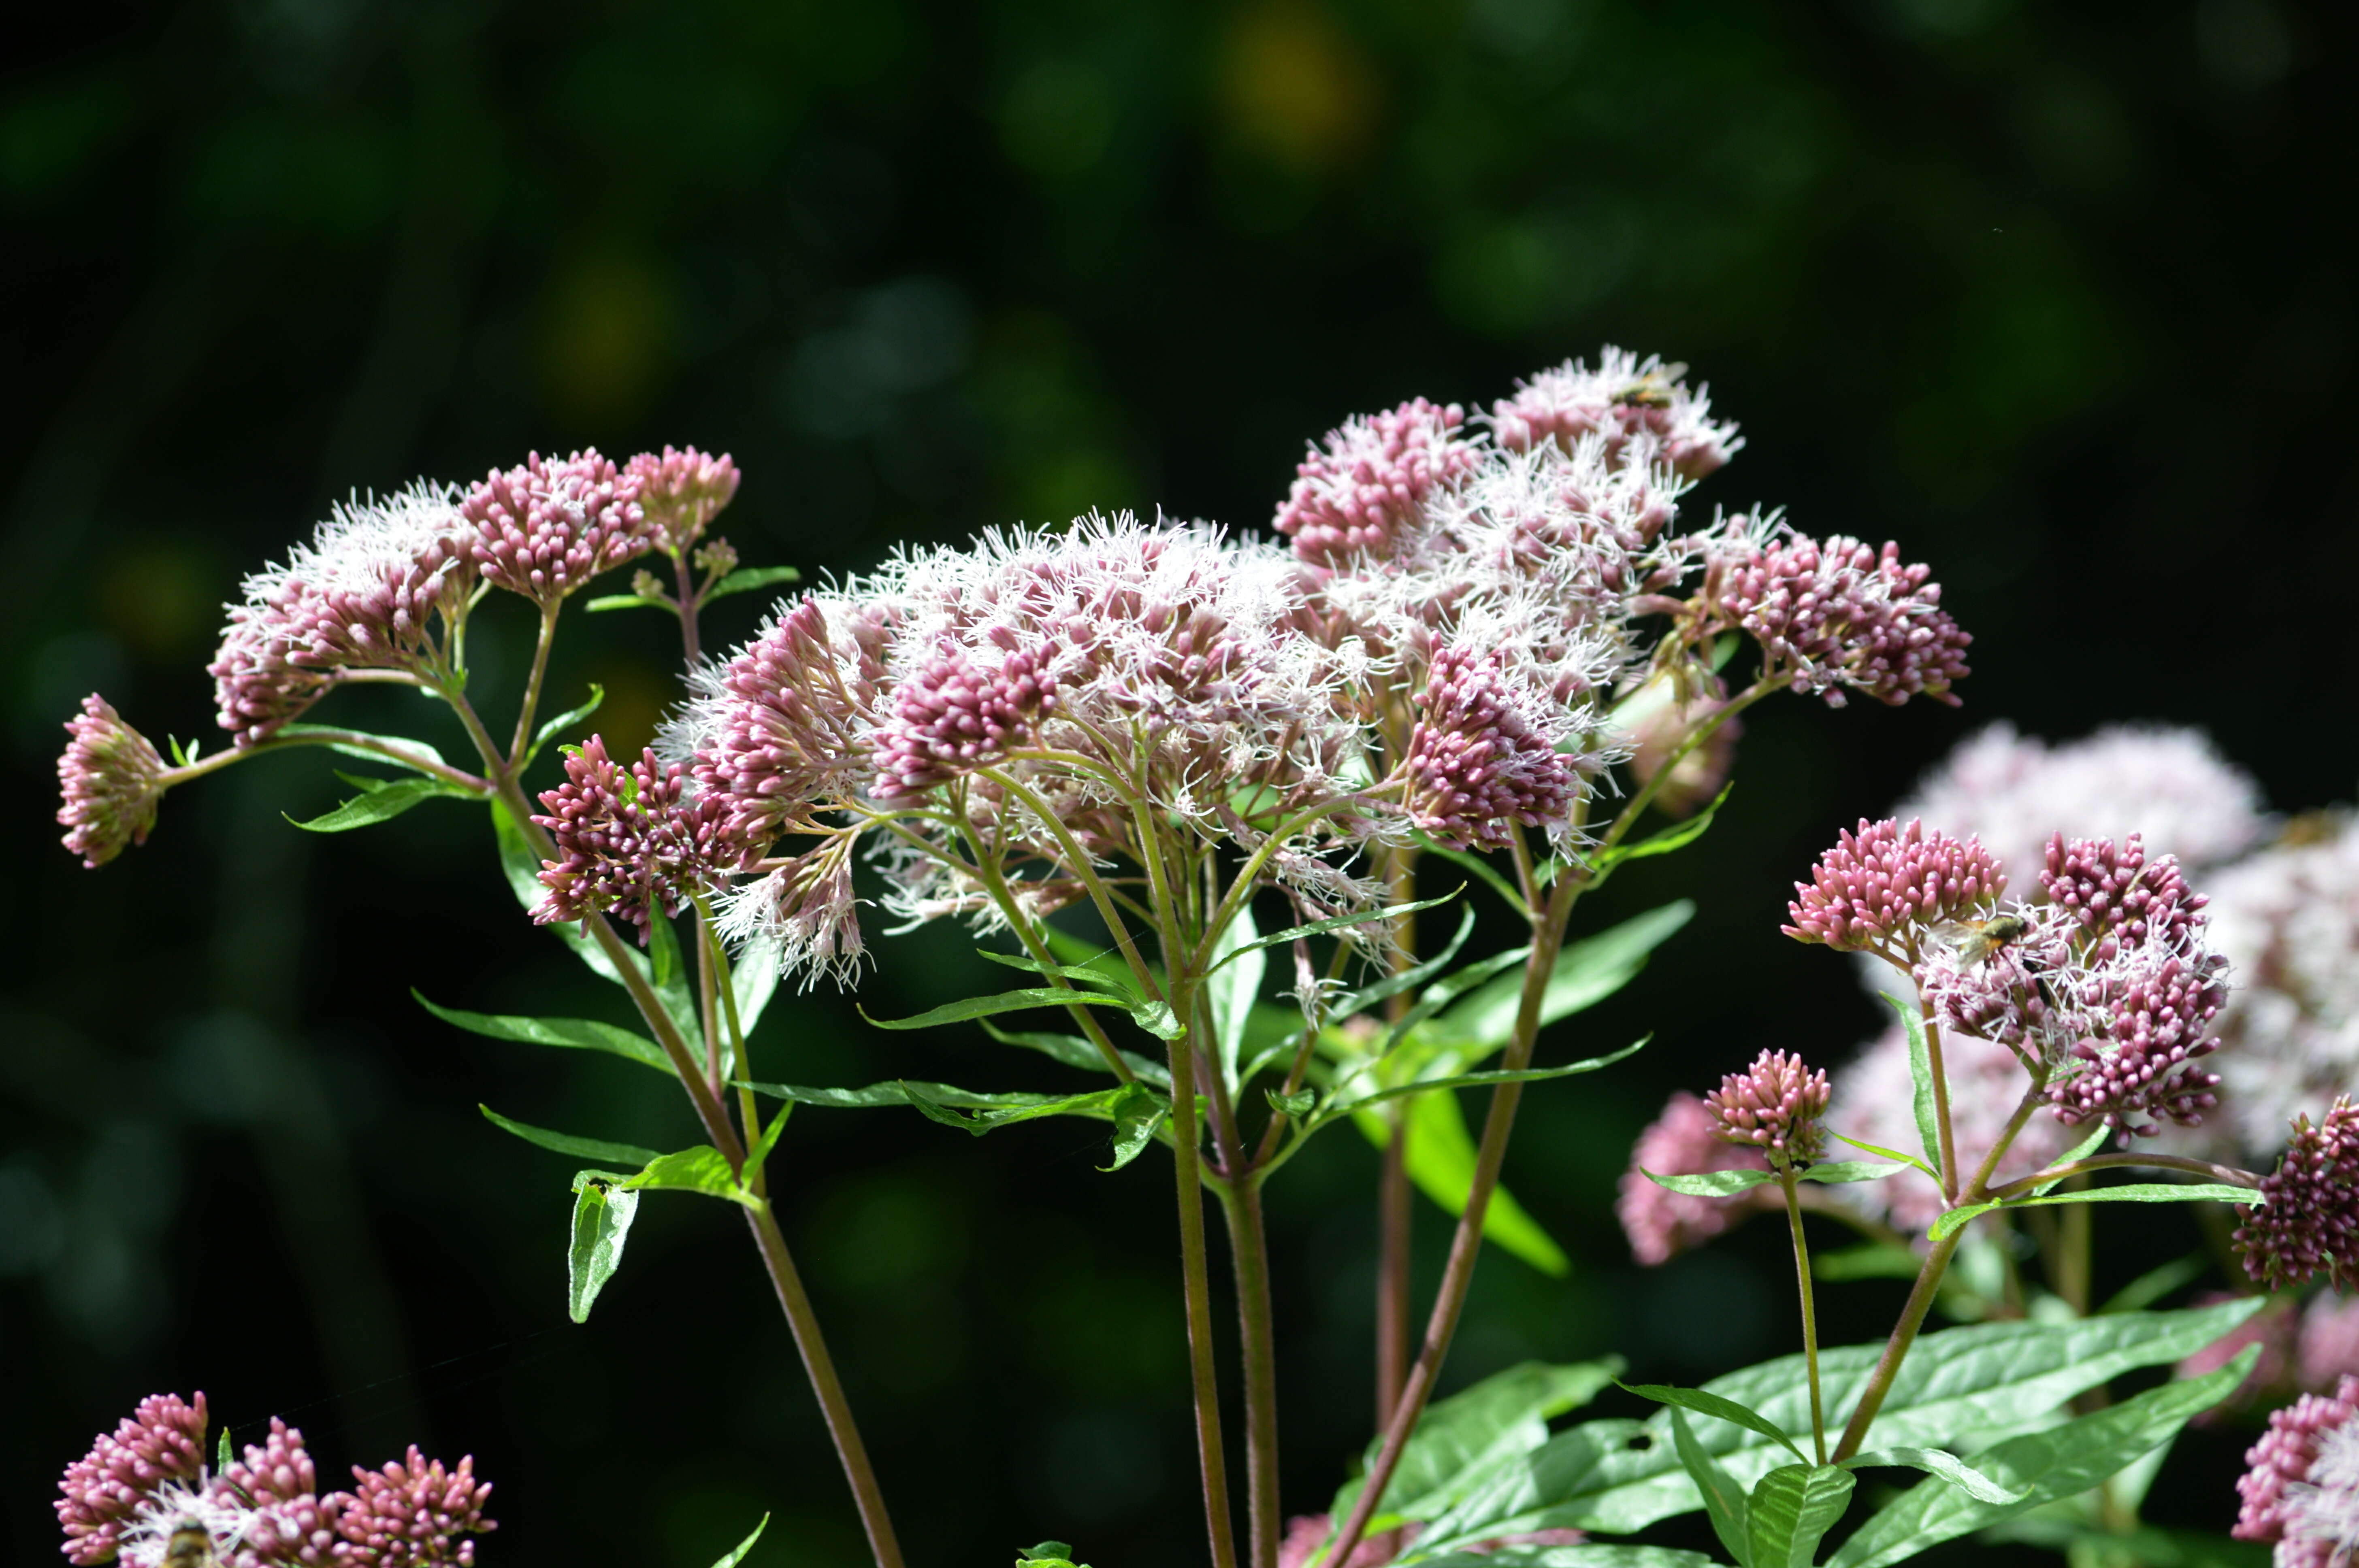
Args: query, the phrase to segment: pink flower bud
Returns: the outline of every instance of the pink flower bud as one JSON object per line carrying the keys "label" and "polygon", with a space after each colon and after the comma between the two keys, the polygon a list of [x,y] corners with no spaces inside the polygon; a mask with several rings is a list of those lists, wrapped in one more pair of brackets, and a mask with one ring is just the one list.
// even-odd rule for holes
{"label": "pink flower bud", "polygon": [[2242,1211],[2246,1217],[2233,1237],[2249,1276],[2275,1290],[2300,1284],[2321,1271],[2345,1288],[2359,1276],[2359,1109],[2347,1096],[2338,1099],[2321,1124],[2313,1126],[2306,1115],[2294,1121],[2291,1140],[2276,1171],[2260,1184],[2264,1204]]}
{"label": "pink flower bud", "polygon": [[117,856],[126,846],[143,844],[155,823],[163,794],[164,760],[146,738],[123,721],[113,708],[95,694],[84,697],[80,716],[64,723],[71,739],[57,763],[62,800],[56,820],[69,829],[62,841],[93,869]]}
{"label": "pink flower bud", "polygon": [[641,474],[623,472],[592,448],[562,460],[545,460],[535,452],[519,468],[493,471],[469,492],[460,509],[476,531],[470,551],[486,580],[547,605],[555,604],[598,575],[647,552],[658,542],[640,503]]}
{"label": "pink flower bud", "polygon": [[1990,904],[2005,888],[2004,872],[1976,839],[1956,840],[1913,819],[1904,825],[1888,818],[1872,824],[1863,818],[1855,831],[1844,831],[1814,867],[1811,883],[1797,883],[1785,933],[1805,942],[1821,942],[1839,950],[1915,950],[1927,926],[1960,919]]}
{"label": "pink flower bud", "polygon": [[1832,1091],[1825,1071],[1809,1071],[1799,1055],[1764,1050],[1746,1072],[1724,1076],[1720,1089],[1704,1098],[1717,1122],[1716,1135],[1728,1142],[1750,1145],[1764,1152],[1777,1167],[1816,1161],[1825,1151],[1821,1123]]}

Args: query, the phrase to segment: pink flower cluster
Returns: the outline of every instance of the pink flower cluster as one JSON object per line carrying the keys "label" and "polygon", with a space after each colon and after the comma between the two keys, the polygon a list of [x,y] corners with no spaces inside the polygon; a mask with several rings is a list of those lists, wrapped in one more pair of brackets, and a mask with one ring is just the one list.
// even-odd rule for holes
{"label": "pink flower cluster", "polygon": [[593,578],[646,553],[658,544],[639,498],[646,479],[636,462],[625,471],[591,448],[561,460],[544,460],[536,452],[515,469],[493,470],[472,489],[460,508],[474,530],[470,551],[486,580],[550,607]]}
{"label": "pink flower cluster", "polygon": [[2261,1181],[2262,1206],[2247,1209],[2233,1240],[2250,1277],[2275,1289],[2298,1284],[2323,1272],[2344,1289],[2359,1279],[2359,1108],[2347,1096],[2338,1099],[2321,1124],[2313,1125],[2306,1115],[2294,1121],[2290,1141],[2275,1172]]}
{"label": "pink flower cluster", "polygon": [[1905,825],[1889,818],[1873,824],[1863,818],[1855,831],[1844,831],[1814,867],[1810,883],[1798,883],[1785,934],[1806,942],[1820,942],[1836,949],[1879,952],[1901,963],[1912,958],[1929,925],[1956,921],[1994,903],[2006,883],[2003,871],[1976,838],[1959,841],[1911,819]]}
{"label": "pink flower cluster", "polygon": [[1685,1093],[1674,1093],[1661,1115],[1642,1132],[1634,1148],[1630,1167],[1620,1178],[1615,1211],[1637,1262],[1651,1267],[1719,1235],[1750,1215],[1777,1206],[1781,1201],[1776,1186],[1766,1184],[1724,1199],[1675,1194],[1648,1178],[1647,1174],[1690,1174],[1736,1169],[1766,1169],[1767,1162],[1757,1147],[1732,1143],[1722,1137],[1723,1121],[1704,1100]]}
{"label": "pink flower cluster", "polygon": [[682,764],[663,765],[650,750],[626,769],[608,757],[603,738],[596,736],[566,755],[567,783],[540,795],[546,812],[532,820],[549,833],[560,858],[544,863],[538,878],[548,892],[532,913],[536,923],[571,922],[612,908],[638,927],[642,945],[647,944],[655,917],[677,914],[693,896],[714,890],[737,855],[726,845],[723,807],[708,796],[687,798],[688,771]]}
{"label": "pink flower cluster", "polygon": [[496,1528],[483,1513],[492,1487],[474,1482],[470,1456],[451,1471],[409,1449],[406,1465],[390,1463],[379,1473],[354,1468],[355,1491],[321,1494],[300,1432],[274,1418],[264,1443],[251,1445],[218,1476],[208,1476],[203,1462],[206,1408],[202,1393],[189,1403],[167,1393],[145,1400],[114,1433],[102,1435],[88,1455],[66,1467],[56,1509],[65,1537],[63,1552],[78,1567],[120,1562],[133,1568],[163,1568],[178,1537],[201,1531],[222,1568],[272,1568],[342,1563],[359,1568],[464,1568],[473,1563],[473,1537]]}
{"label": "pink flower cluster", "polygon": [[1384,414],[1352,419],[1334,431],[1298,466],[1296,481],[1272,523],[1277,532],[1291,538],[1298,557],[1316,567],[1336,567],[1357,556],[1387,557],[1430,493],[1471,474],[1482,461],[1482,449],[1463,434],[1464,413],[1459,406],[1437,406],[1419,397]]}
{"label": "pink flower cluster", "polygon": [[858,629],[851,606],[823,606],[816,595],[806,595],[702,680],[701,728],[686,738],[700,792],[724,804],[730,836],[748,844],[764,843],[805,818],[814,803],[855,793],[868,747],[864,731],[883,661],[881,646],[872,664],[858,649],[838,646],[837,622],[856,638]]}
{"label": "pink flower cluster", "polygon": [[1569,449],[1587,436],[1599,436],[1614,457],[1635,443],[1688,480],[1700,480],[1723,466],[1742,444],[1732,426],[1709,420],[1710,398],[1683,385],[1686,367],[1650,357],[1641,363],[1630,352],[1608,348],[1593,372],[1578,359],[1538,374],[1519,385],[1515,396],[1495,403],[1490,419],[1497,443],[1508,451],[1525,451],[1550,440]]}
{"label": "pink flower cluster", "polygon": [[1763,1152],[1775,1168],[1815,1161],[1825,1152],[1822,1121],[1832,1092],[1826,1072],[1808,1070],[1799,1055],[1764,1050],[1746,1072],[1723,1076],[1721,1087],[1704,1098],[1718,1123],[1717,1135],[1726,1141],[1752,1146]]}
{"label": "pink flower cluster", "polygon": [[1416,825],[1449,845],[1502,846],[1508,842],[1510,823],[1558,830],[1567,823],[1575,784],[1574,768],[1546,737],[1509,682],[1498,654],[1481,655],[1453,645],[1434,654],[1408,751],[1411,816]]}
{"label": "pink flower cluster", "polygon": [[1741,519],[1713,547],[1715,558],[1707,589],[1723,615],[1759,642],[1768,670],[1786,676],[1799,693],[1821,695],[1830,706],[1842,707],[1850,690],[1894,706],[1917,694],[1956,706],[1951,687],[1970,673],[1963,655],[1972,640],[1940,606],[1940,590],[1925,565],[1903,565],[1894,543],[1877,549],[1843,535],[1820,541],[1788,532],[1757,543]]}
{"label": "pink flower cluster", "polygon": [[894,717],[879,732],[877,797],[887,801],[908,798],[979,766],[989,765],[1028,738],[1038,717],[1055,707],[1054,678],[1042,654],[1026,649],[1006,654],[992,666],[958,644],[945,642],[933,657],[906,675],[894,692]]}
{"label": "pink flower cluster", "polygon": [[667,444],[660,454],[643,453],[632,459],[625,469],[629,477],[638,481],[638,500],[658,548],[677,557],[694,546],[712,520],[734,500],[742,476],[728,453],[714,457],[693,447],[677,450]]}
{"label": "pink flower cluster", "polygon": [[2247,1471],[2236,1483],[2243,1505],[2232,1533],[2237,1539],[2275,1543],[2275,1568],[2339,1568],[2359,1546],[2359,1378],[2344,1377],[2332,1395],[2306,1395],[2271,1416],[2267,1430],[2246,1454]]}
{"label": "pink flower cluster", "polygon": [[2110,838],[2068,839],[2059,833],[2048,840],[2040,882],[2048,902],[2071,915],[2084,933],[2116,934],[2125,944],[2176,946],[2184,944],[2200,925],[2207,900],[2190,891],[2174,856],[2148,860],[2140,835],[2131,834],[2118,845]]}
{"label": "pink flower cluster", "polygon": [[92,869],[113,859],[128,846],[143,844],[154,826],[164,790],[165,762],[154,746],[95,693],[84,697],[80,716],[64,724],[71,739],[57,762],[62,802],[56,820],[67,829],[64,845]]}

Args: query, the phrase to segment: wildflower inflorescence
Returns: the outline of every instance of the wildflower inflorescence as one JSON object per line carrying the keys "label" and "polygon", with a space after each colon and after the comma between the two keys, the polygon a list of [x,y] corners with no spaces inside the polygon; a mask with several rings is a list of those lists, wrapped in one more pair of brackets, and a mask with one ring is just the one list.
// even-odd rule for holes
{"label": "wildflower inflorescence", "polygon": [[1483,449],[1467,438],[1462,406],[1437,406],[1419,397],[1383,414],[1350,420],[1335,430],[1298,466],[1296,481],[1274,521],[1276,530],[1292,540],[1297,556],[1316,566],[1337,567],[1355,556],[1391,557],[1404,534],[1418,523],[1423,503],[1438,488],[1469,476],[1483,461]]}
{"label": "wildflower inflorescence", "polygon": [[1576,782],[1575,771],[1541,729],[1540,705],[1516,691],[1498,654],[1480,655],[1461,648],[1449,646],[1437,653],[1430,665],[1408,754],[1410,816],[1417,826],[1447,845],[1505,845],[1512,823],[1560,833],[1566,828]]}
{"label": "wildflower inflorescence", "polygon": [[693,548],[713,519],[734,500],[742,476],[728,453],[714,457],[691,447],[678,450],[667,445],[660,454],[642,453],[627,463],[626,473],[638,481],[638,501],[657,548],[677,557]]}
{"label": "wildflower inflorescence", "polygon": [[549,606],[577,590],[591,579],[647,552],[658,544],[639,498],[647,476],[636,467],[625,471],[591,448],[560,460],[544,460],[537,452],[515,469],[493,470],[468,492],[460,509],[475,532],[468,546],[485,580]]}
{"label": "wildflower inflorescence", "polygon": [[1821,1124],[1832,1093],[1826,1072],[1809,1070],[1798,1054],[1764,1050],[1745,1073],[1724,1075],[1720,1088],[1704,1098],[1717,1122],[1717,1137],[1759,1149],[1777,1168],[1810,1163],[1824,1152],[1825,1135]]}
{"label": "wildflower inflorescence", "polygon": [[95,693],[83,698],[81,715],[64,724],[71,739],[57,762],[62,802],[56,820],[69,829],[62,842],[91,869],[107,862],[129,846],[144,844],[154,825],[165,788],[166,762],[151,743]]}
{"label": "wildflower inflorescence", "polygon": [[1928,927],[1962,919],[1994,904],[2006,882],[1995,860],[1973,838],[1961,842],[1912,819],[1904,825],[1889,818],[1845,830],[1814,867],[1810,883],[1798,883],[1786,935],[1843,950],[1866,950],[1892,955],[1897,963],[1913,957]]}
{"label": "wildflower inflorescence", "polygon": [[1955,705],[1952,685],[1969,673],[1963,655],[1972,640],[1940,606],[1940,592],[1927,566],[1904,564],[1892,542],[1879,549],[1840,535],[1821,542],[1776,528],[1761,538],[1753,519],[1737,519],[1713,545],[1709,592],[1721,614],[1760,642],[1767,665],[1782,674],[1799,693],[1821,695],[1830,706],[1842,707],[1851,690],[1892,705],[1918,694]]}
{"label": "wildflower inflorescence", "polygon": [[656,917],[678,914],[693,897],[716,890],[733,860],[718,801],[709,796],[687,797],[687,770],[677,762],[667,767],[649,751],[626,768],[608,757],[603,737],[593,736],[583,747],[567,749],[565,784],[539,796],[546,812],[532,818],[550,835],[560,858],[546,863],[538,877],[548,892],[532,913],[537,923],[571,922],[610,909],[636,925],[645,946]]}
{"label": "wildflower inflorescence", "polygon": [[2274,1289],[2299,1284],[2322,1272],[2342,1287],[2359,1281],[2359,1108],[2344,1096],[2314,1126],[2306,1115],[2294,1121],[2290,1141],[2276,1170],[2259,1183],[2263,1204],[2245,1210],[2245,1219],[2234,1235],[2248,1275]]}
{"label": "wildflower inflorescence", "polygon": [[122,1562],[131,1568],[163,1568],[178,1537],[200,1530],[222,1568],[274,1568],[345,1563],[359,1568],[462,1568],[473,1563],[473,1537],[496,1528],[483,1513],[491,1487],[473,1479],[471,1455],[451,1471],[410,1448],[405,1464],[389,1464],[379,1473],[354,1468],[355,1491],[319,1493],[316,1470],[300,1432],[274,1418],[266,1437],[215,1476],[203,1465],[206,1405],[201,1393],[190,1402],[169,1394],[153,1396],[63,1474],[57,1510],[65,1538],[62,1552],[77,1566]]}
{"label": "wildflower inflorescence", "polygon": [[2276,1568],[2339,1568],[2359,1543],[2359,1378],[2345,1377],[2332,1395],[2306,1395],[2271,1416],[2267,1430],[2246,1454],[2247,1471],[2236,1483],[2243,1505],[2232,1534],[2241,1540],[2274,1543]]}

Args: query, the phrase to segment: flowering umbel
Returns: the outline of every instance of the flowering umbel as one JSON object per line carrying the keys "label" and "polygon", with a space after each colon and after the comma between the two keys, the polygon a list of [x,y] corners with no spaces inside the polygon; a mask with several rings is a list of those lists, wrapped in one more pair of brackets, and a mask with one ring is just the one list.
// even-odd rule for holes
{"label": "flowering umbel", "polygon": [[2262,1206],[2245,1210],[2246,1218],[2234,1233],[2234,1244],[2251,1278],[2276,1289],[2297,1285],[2323,1271],[2343,1289],[2359,1281],[2359,1108],[2346,1097],[2337,1100],[2321,1123],[2313,1126],[2306,1115],[2295,1120],[2290,1141],[2275,1172],[2261,1181]]}
{"label": "flowering umbel", "polygon": [[2359,1378],[2344,1377],[2332,1396],[2306,1395],[2271,1416],[2267,1431],[2246,1454],[2247,1471],[2236,1483],[2243,1505],[2232,1534],[2238,1539],[2273,1543],[2276,1568],[2341,1568],[2359,1543]]}
{"label": "flowering umbel", "polygon": [[592,448],[560,460],[545,460],[536,453],[516,468],[493,471],[469,492],[460,509],[475,531],[469,548],[485,580],[549,606],[573,592],[593,577],[647,553],[658,544],[639,498],[646,478],[640,471],[623,471]]}
{"label": "flowering umbel", "polygon": [[1408,755],[1410,813],[1417,825],[1449,845],[1506,845],[1513,824],[1545,828],[1554,837],[1565,829],[1575,786],[1575,771],[1539,727],[1539,704],[1518,695],[1496,655],[1481,656],[1460,647],[1446,647],[1434,655]]}
{"label": "flowering umbel", "polygon": [[57,1509],[66,1540],[61,1551],[79,1568],[118,1562],[131,1568],[177,1568],[194,1560],[182,1543],[199,1534],[221,1568],[314,1568],[333,1562],[366,1568],[443,1568],[473,1563],[473,1536],[496,1528],[483,1513],[491,1487],[473,1478],[471,1455],[451,1471],[410,1447],[406,1464],[388,1464],[381,1473],[355,1468],[356,1492],[318,1493],[316,1470],[300,1432],[274,1418],[266,1437],[215,1476],[203,1466],[206,1408],[201,1393],[190,1402],[168,1394],[153,1396],[63,1474]]}
{"label": "flowering umbel", "polygon": [[1810,883],[1798,883],[1786,935],[1839,949],[1889,953],[1901,962],[1917,952],[1929,925],[1957,921],[1995,903],[2006,885],[2004,872],[1976,839],[1956,840],[1913,819],[1904,825],[1889,818],[1840,833],[1838,843],[1820,858]]}
{"label": "flowering umbel", "polygon": [[1785,675],[1798,693],[1821,695],[1830,706],[1842,707],[1852,690],[1891,705],[1919,694],[1955,706],[1952,685],[1969,673],[1963,655],[1972,640],[1940,606],[1940,590],[1925,565],[1904,565],[1892,542],[1879,549],[1839,535],[1820,542],[1781,527],[1758,539],[1749,519],[1738,519],[1712,547],[1713,562],[1706,591],[1724,616],[1760,643],[1767,666]]}
{"label": "flowering umbel", "polygon": [[1812,1162],[1824,1152],[1823,1119],[1832,1091],[1825,1071],[1810,1071],[1798,1054],[1764,1050],[1746,1072],[1724,1076],[1720,1088],[1705,1098],[1717,1123],[1717,1136],[1727,1141],[1749,1145],[1761,1151],[1777,1168]]}
{"label": "flowering umbel", "polygon": [[1394,554],[1429,494],[1472,473],[1482,460],[1482,449],[1465,438],[1463,411],[1459,406],[1437,406],[1419,398],[1384,414],[1346,421],[1298,467],[1298,477],[1272,523],[1277,532],[1291,538],[1298,557],[1317,566],[1334,566],[1358,554],[1385,558]]}
{"label": "flowering umbel", "polygon": [[626,464],[627,474],[639,481],[638,498],[647,525],[660,549],[675,557],[690,550],[701,537],[712,520],[730,504],[739,487],[741,475],[728,453],[714,457],[691,447],[678,450],[667,444],[660,455],[642,452]]}
{"label": "flowering umbel", "polygon": [[144,844],[154,825],[165,789],[166,762],[151,743],[95,693],[83,698],[81,715],[64,724],[71,738],[58,764],[62,803],[56,818],[67,830],[64,846],[93,869],[116,857],[125,847]]}
{"label": "flowering umbel", "polygon": [[733,857],[725,844],[720,804],[702,795],[689,799],[687,769],[680,764],[664,765],[650,750],[626,769],[608,757],[602,736],[593,736],[583,747],[568,750],[565,784],[539,796],[547,811],[532,820],[549,831],[560,858],[545,863],[538,878],[549,892],[532,913],[538,923],[573,922],[611,908],[637,925],[643,946],[648,941],[654,918],[678,914],[694,896],[715,889]]}

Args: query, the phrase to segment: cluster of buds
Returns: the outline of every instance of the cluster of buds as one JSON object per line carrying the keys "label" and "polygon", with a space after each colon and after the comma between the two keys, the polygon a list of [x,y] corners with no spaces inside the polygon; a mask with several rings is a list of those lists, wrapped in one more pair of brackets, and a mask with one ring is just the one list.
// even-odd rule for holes
{"label": "cluster of buds", "polygon": [[1809,1070],[1799,1055],[1764,1050],[1746,1072],[1724,1076],[1720,1088],[1704,1098],[1717,1123],[1717,1137],[1759,1150],[1777,1169],[1810,1164],[1824,1152],[1823,1118],[1832,1094],[1826,1072]]}
{"label": "cluster of buds", "polygon": [[546,812],[532,820],[549,832],[560,854],[538,873],[547,894],[532,912],[536,923],[571,922],[611,909],[635,923],[647,945],[655,918],[675,914],[694,897],[716,889],[734,858],[726,842],[719,803],[707,796],[687,797],[688,772],[680,763],[666,767],[650,750],[626,769],[609,757],[601,735],[567,751],[565,784],[539,796]]}
{"label": "cluster of buds", "polygon": [[2299,1283],[2322,1272],[2345,1288],[2359,1279],[2359,1109],[2347,1096],[2335,1101],[2322,1122],[2313,1126],[2306,1115],[2295,1120],[2289,1143],[2276,1170],[2259,1184],[2264,1204],[2250,1209],[2233,1238],[2249,1276],[2275,1290]]}
{"label": "cluster of buds", "polygon": [[111,706],[93,693],[83,699],[81,715],[64,725],[71,738],[58,764],[62,803],[56,820],[69,829],[62,842],[91,869],[112,860],[128,846],[144,844],[154,825],[166,786],[164,760],[146,738],[124,721]]}
{"label": "cluster of buds", "polygon": [[1473,472],[1482,461],[1482,449],[1465,438],[1463,409],[1458,406],[1437,406],[1419,397],[1384,414],[1348,420],[1298,466],[1296,481],[1273,522],[1277,532],[1292,539],[1297,556],[1316,567],[1333,568],[1358,555],[1382,559],[1394,554],[1430,493]]}
{"label": "cluster of buds", "polygon": [[595,577],[647,553],[658,544],[640,500],[644,479],[636,463],[625,471],[591,448],[561,460],[544,460],[536,452],[515,469],[493,470],[471,490],[459,509],[474,530],[470,550],[485,580],[550,607]]}
{"label": "cluster of buds", "polygon": [[1568,758],[1559,752],[1509,683],[1497,654],[1481,655],[1459,647],[1445,647],[1434,655],[1408,750],[1409,810],[1416,825],[1448,845],[1497,847],[1508,842],[1511,823],[1561,831],[1567,824],[1577,776]]}
{"label": "cluster of buds", "polygon": [[667,444],[660,454],[644,453],[630,460],[625,471],[638,481],[637,499],[658,548],[677,558],[697,545],[714,518],[734,499],[742,475],[728,454],[714,457],[693,447],[677,450]]}
{"label": "cluster of buds", "polygon": [[907,675],[894,692],[894,718],[879,733],[877,798],[903,799],[997,760],[1028,738],[1038,717],[1055,707],[1054,676],[1040,655],[1028,650],[1005,654],[994,668],[957,644],[947,643],[931,658]]}
{"label": "cluster of buds", "polygon": [[1712,565],[1705,592],[1718,616],[1753,636],[1762,647],[1766,666],[1800,693],[1821,695],[1830,706],[1842,707],[1851,690],[1894,706],[1917,694],[1956,706],[1952,685],[1969,673],[1964,655],[1972,640],[1940,606],[1941,590],[1926,565],[1902,563],[1895,543],[1877,548],[1842,535],[1820,541],[1781,529],[1759,540],[1749,519],[1739,519],[1710,547]]}
{"label": "cluster of buds", "polygon": [[2359,1547],[2359,1377],[2345,1377],[2332,1395],[2306,1395],[2271,1416],[2267,1431],[2246,1454],[2247,1471],[2236,1483],[2243,1505],[2232,1534],[2238,1539],[2273,1544],[2275,1568],[2342,1568]]}
{"label": "cluster of buds", "polygon": [[1875,952],[1904,965],[1914,960],[1930,928],[1964,919],[1992,905],[2006,885],[2002,869],[1974,838],[1960,841],[1912,819],[1904,825],[1889,818],[1840,833],[1838,842],[1816,862],[1810,883],[1798,883],[1784,933],[1801,941],[1822,943],[1834,949]]}
{"label": "cluster of buds", "polygon": [[473,1537],[496,1528],[483,1513],[492,1487],[474,1479],[470,1456],[450,1470],[410,1448],[406,1461],[375,1472],[354,1467],[354,1490],[321,1494],[300,1432],[274,1418],[265,1442],[249,1446],[216,1477],[203,1465],[206,1403],[201,1392],[190,1402],[170,1394],[152,1396],[63,1473],[56,1509],[65,1538],[61,1551],[77,1568],[120,1563],[131,1568],[172,1568],[210,1560],[226,1568],[271,1568],[348,1563],[353,1568],[466,1568],[474,1562]]}

